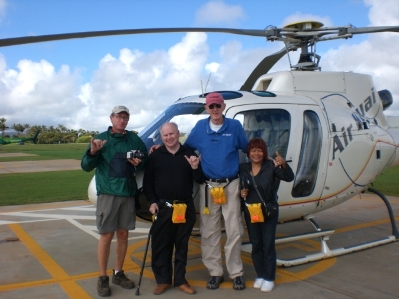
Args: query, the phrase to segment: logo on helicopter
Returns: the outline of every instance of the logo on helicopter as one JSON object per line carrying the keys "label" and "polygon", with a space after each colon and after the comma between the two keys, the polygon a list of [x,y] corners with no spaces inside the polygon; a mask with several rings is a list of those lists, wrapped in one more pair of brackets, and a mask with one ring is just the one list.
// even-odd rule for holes
{"label": "logo on helicopter", "polygon": [[[375,93],[374,92],[374,88],[372,88],[371,93],[355,110],[352,116],[356,123],[358,131],[369,128],[369,121],[365,118],[365,114],[375,105],[376,101]],[[335,158],[335,154],[338,150],[341,154],[345,149],[350,144],[353,139],[352,131],[353,129],[353,124],[351,124],[347,127],[342,127],[341,129],[342,135],[339,137],[337,133],[333,137],[333,153],[332,160],[336,159]],[[355,106],[348,101],[351,108]],[[333,123],[333,131],[336,132],[335,126]]]}

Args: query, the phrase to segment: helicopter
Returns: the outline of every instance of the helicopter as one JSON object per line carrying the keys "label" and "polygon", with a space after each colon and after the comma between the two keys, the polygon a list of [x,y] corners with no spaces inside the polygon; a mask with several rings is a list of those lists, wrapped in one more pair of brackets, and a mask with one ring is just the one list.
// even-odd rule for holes
{"label": "helicopter", "polygon": [[29,137],[23,138],[1,138],[0,136],[0,145],[4,145],[8,144],[17,143],[21,145],[22,145],[26,142],[32,142],[35,144],[37,143],[37,139],[38,135],[40,132],[40,130],[38,130],[32,138],[27,138]]}
{"label": "helicopter", "polygon": [[[269,153],[278,153],[289,163],[295,174],[295,181],[283,185],[278,192],[280,210],[279,223],[305,218],[316,230],[306,234],[277,238],[276,244],[318,236],[321,243],[321,252],[290,260],[277,260],[278,266],[292,266],[348,253],[399,240],[399,234],[389,201],[378,191],[368,187],[385,169],[399,164],[399,130],[384,113],[393,103],[393,97],[389,90],[376,90],[371,76],[360,73],[321,71],[320,56],[316,52],[316,45],[320,42],[338,39],[348,39],[357,34],[388,32],[399,32],[399,26],[366,27],[356,28],[351,25],[338,27],[324,27],[319,21],[301,21],[279,28],[270,26],[263,30],[220,28],[152,28],[83,32],[1,39],[0,47],[47,41],[115,35],[184,32],[201,32],[235,34],[266,38],[266,41],[279,41],[285,45],[281,50],[263,59],[254,69],[240,88],[236,90],[214,90],[223,96],[226,105],[225,116],[240,121],[249,141],[253,137],[261,137],[268,146]],[[322,230],[314,219],[314,214],[336,206],[367,190],[376,193],[386,204],[391,219],[392,235],[380,239],[349,247],[330,250],[326,242],[335,230]],[[167,121],[176,122],[188,135],[197,120],[209,117],[204,108],[205,98],[209,91],[200,94],[179,98],[141,131],[139,135],[149,150],[153,145],[162,144],[159,127]],[[290,63],[290,70],[269,73],[270,69],[283,57],[297,50],[301,51],[297,64]],[[144,195],[140,193],[137,197],[137,216],[147,220],[151,219]],[[89,199],[94,204],[97,203],[94,176],[88,188]],[[142,187],[143,172],[137,172],[136,177],[138,188]],[[194,200],[198,203],[198,186],[194,185]],[[246,155],[241,152],[239,162],[246,162]]]}

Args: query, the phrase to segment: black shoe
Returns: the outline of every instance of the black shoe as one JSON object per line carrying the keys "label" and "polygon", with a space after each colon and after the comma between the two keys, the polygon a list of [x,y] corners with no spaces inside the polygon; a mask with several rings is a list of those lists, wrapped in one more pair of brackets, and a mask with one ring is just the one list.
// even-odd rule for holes
{"label": "black shoe", "polygon": [[133,281],[127,278],[127,276],[125,275],[123,270],[117,272],[117,274],[115,274],[115,270],[113,270],[113,274],[112,281],[113,284],[119,285],[123,288],[127,289],[131,289],[135,287],[135,285]]}
{"label": "black shoe", "polygon": [[222,276],[211,276],[211,277],[206,286],[209,289],[215,289],[219,288],[219,284],[223,282],[224,281],[224,277]]}
{"label": "black shoe", "polygon": [[109,287],[109,277],[107,276],[101,276],[98,278],[97,287],[98,295],[102,297],[107,297],[111,295],[111,291]]}
{"label": "black shoe", "polygon": [[233,288],[236,290],[242,290],[246,288],[245,283],[242,277],[243,276],[238,276],[233,279]]}

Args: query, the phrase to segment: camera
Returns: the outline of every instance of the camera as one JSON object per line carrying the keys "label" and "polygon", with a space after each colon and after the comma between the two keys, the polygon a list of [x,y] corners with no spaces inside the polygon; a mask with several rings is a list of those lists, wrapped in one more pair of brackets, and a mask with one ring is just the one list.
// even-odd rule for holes
{"label": "camera", "polygon": [[127,153],[127,159],[134,159],[132,158],[142,159],[146,157],[146,154],[142,152],[141,152],[138,150],[132,150],[128,152]]}

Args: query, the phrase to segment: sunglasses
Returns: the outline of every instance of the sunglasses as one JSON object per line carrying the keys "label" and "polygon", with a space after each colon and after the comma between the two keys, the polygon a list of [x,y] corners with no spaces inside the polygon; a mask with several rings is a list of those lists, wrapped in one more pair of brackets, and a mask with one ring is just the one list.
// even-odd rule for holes
{"label": "sunglasses", "polygon": [[220,108],[223,106],[220,104],[212,104],[207,107],[210,109],[214,109],[215,107],[219,109]]}

